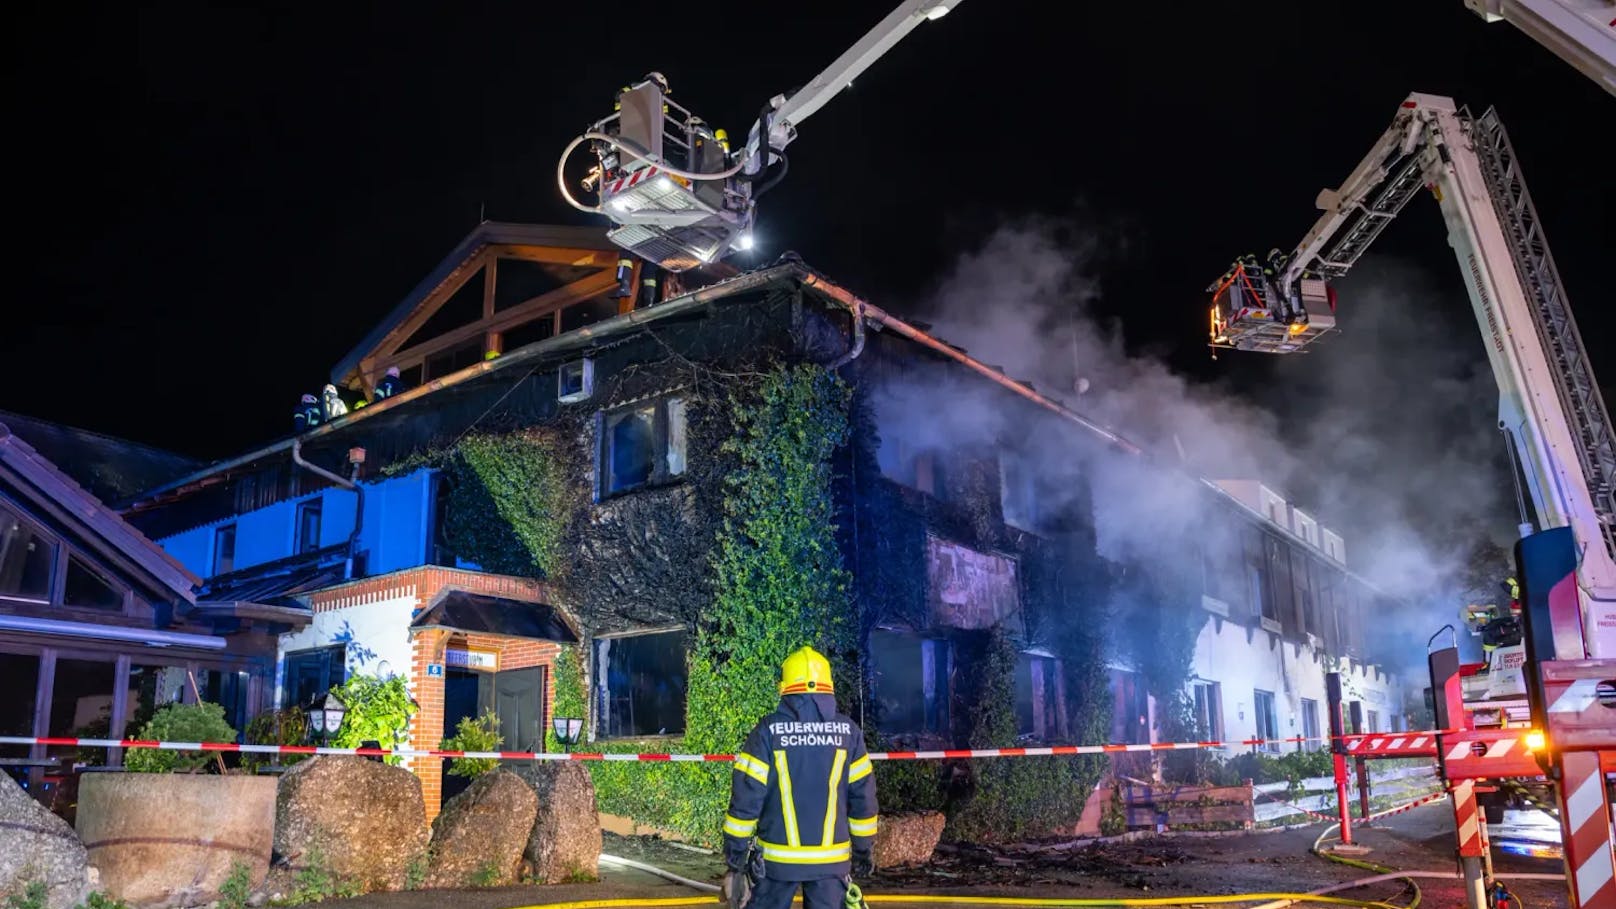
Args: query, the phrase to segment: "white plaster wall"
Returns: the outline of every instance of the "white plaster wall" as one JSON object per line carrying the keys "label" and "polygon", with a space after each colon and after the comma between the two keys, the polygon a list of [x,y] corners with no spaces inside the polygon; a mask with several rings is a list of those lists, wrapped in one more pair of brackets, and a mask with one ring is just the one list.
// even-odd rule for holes
{"label": "white plaster wall", "polygon": [[[1317,658],[1313,648],[1281,641],[1269,632],[1224,620],[1221,624],[1209,617],[1198,637],[1192,666],[1198,680],[1220,683],[1224,741],[1236,741],[1258,736],[1254,692],[1259,689],[1274,693],[1280,737],[1303,735],[1302,699],[1317,701],[1320,735],[1328,735],[1328,704],[1325,691],[1325,675],[1331,668],[1329,659]],[[1379,731],[1392,731],[1401,714],[1403,699],[1401,681],[1391,674],[1344,659],[1337,661],[1342,678],[1344,702],[1362,701],[1364,711],[1375,710],[1379,716]],[[1227,752],[1247,750],[1233,745]],[[1284,750],[1294,750],[1295,744],[1282,746]]]}
{"label": "white plaster wall", "polygon": [[346,645],[346,675],[362,674],[408,677],[413,663],[409,627],[418,600],[413,594],[315,612],[312,623],[299,631],[281,636],[278,649],[280,658],[276,672],[276,704],[282,703],[284,679],[284,656],[290,652],[339,644]]}

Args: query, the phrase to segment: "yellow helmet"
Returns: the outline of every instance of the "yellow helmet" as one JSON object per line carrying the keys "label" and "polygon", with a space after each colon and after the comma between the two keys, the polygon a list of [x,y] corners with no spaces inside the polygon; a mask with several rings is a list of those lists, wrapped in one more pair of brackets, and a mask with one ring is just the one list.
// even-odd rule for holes
{"label": "yellow helmet", "polygon": [[782,665],[781,681],[779,687],[780,694],[831,694],[834,690],[830,665],[827,659],[811,647],[806,646],[789,655]]}
{"label": "yellow helmet", "polygon": [[484,357],[485,361],[496,359],[501,355],[499,351],[491,349],[486,351]]}

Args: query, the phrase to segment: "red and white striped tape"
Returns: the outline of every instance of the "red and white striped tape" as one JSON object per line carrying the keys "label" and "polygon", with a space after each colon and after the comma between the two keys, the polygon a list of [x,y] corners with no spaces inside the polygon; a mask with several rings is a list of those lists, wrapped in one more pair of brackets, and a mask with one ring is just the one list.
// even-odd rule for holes
{"label": "red and white striped tape", "polygon": [[1446,798],[1448,794],[1445,790],[1415,800],[1405,804],[1371,814],[1366,818],[1361,819],[1360,823],[1368,822],[1406,812],[1415,808]]}
{"label": "red and white striped tape", "polygon": [[[0,745],[36,745],[60,747],[147,749],[262,754],[376,756],[529,760],[649,762],[732,762],[732,754],[463,751],[436,749],[345,748],[313,746],[157,741],[151,740],[0,736]],[[1289,744],[1324,740],[1322,738],[1296,737],[1270,740],[1260,739],[1166,743],[1040,746],[1036,747],[873,752],[868,755],[873,760],[942,760],[1048,756],[1092,755]]]}

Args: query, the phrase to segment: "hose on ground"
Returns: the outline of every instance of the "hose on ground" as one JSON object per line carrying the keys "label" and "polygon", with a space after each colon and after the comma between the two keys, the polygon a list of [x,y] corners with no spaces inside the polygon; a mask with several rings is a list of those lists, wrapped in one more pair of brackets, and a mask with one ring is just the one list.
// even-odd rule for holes
{"label": "hose on ground", "polygon": [[604,863],[639,870],[704,893],[720,893],[718,886],[689,879],[649,864],[629,859],[605,854],[600,854],[600,861]]}
{"label": "hose on ground", "polygon": [[1325,827],[1309,849],[1311,853],[1327,860],[1351,867],[1372,871],[1387,879],[1403,879],[1414,894],[1406,909],[1418,909],[1423,897],[1422,890],[1412,877],[1397,875],[1397,869],[1371,862],[1346,857],[1323,851],[1321,847],[1324,841],[1337,828]]}

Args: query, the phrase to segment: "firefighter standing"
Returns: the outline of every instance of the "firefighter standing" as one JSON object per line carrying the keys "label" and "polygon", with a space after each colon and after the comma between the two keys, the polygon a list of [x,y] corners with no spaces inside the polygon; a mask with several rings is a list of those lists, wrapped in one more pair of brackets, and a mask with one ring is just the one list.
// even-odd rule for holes
{"label": "firefighter standing", "polygon": [[312,394],[302,394],[298,407],[294,411],[294,424],[295,432],[300,433],[313,428],[322,422],[322,410],[316,396]]}
{"label": "firefighter standing", "polygon": [[[801,887],[805,909],[841,909],[849,890],[850,872],[862,877],[872,871],[872,853],[877,824],[875,781],[861,730],[852,720],[836,711],[829,662],[811,647],[805,647],[790,655],[782,666],[779,708],[759,722],[734,760],[731,800],[724,824],[726,865],[724,893],[733,895],[746,877],[754,886],[746,909],[787,909]],[[754,835],[762,859],[760,875],[752,858]]]}

